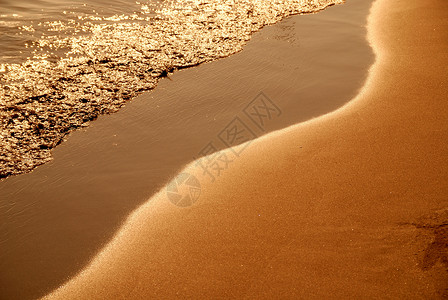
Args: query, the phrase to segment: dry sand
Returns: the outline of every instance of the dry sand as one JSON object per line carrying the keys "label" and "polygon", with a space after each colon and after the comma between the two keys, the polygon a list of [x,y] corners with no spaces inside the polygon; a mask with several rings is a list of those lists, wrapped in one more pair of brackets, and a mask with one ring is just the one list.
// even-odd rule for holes
{"label": "dry sand", "polygon": [[133,214],[114,239],[83,272],[54,293],[50,298],[75,299],[148,298],[214,298],[218,297],[259,298],[323,298],[355,297],[368,298],[434,298],[447,296],[447,245],[448,199],[448,146],[446,66],[448,61],[447,2],[443,0],[412,1],[397,1],[377,0],[370,15],[368,37],[377,56],[364,89],[353,101],[335,112],[269,135],[252,143],[213,184],[208,182],[193,165],[184,170],[201,178],[202,191],[199,201],[190,208],[182,209],[170,204],[164,189]]}

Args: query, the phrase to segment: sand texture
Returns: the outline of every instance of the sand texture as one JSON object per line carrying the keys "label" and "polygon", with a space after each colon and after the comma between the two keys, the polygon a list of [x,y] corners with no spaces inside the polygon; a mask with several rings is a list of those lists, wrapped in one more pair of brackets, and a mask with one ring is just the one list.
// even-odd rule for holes
{"label": "sand texture", "polygon": [[377,0],[369,16],[368,37],[377,57],[364,88],[356,98],[337,111],[268,135],[250,144],[214,182],[210,181],[194,163],[183,171],[197,177],[201,184],[200,199],[190,208],[180,208],[169,202],[164,188],[131,216],[114,239],[92,262],[84,271],[49,297],[65,299],[160,298],[212,298],[223,297],[246,298],[348,298],[441,298],[447,295],[447,263],[446,232],[448,201],[448,145],[446,68],[448,61],[447,2],[443,0],[412,1],[397,1]]}

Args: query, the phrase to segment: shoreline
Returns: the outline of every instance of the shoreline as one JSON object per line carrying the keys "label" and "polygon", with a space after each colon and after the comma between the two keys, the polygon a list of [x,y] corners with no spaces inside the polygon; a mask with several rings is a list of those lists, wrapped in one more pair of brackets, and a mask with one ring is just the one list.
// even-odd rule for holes
{"label": "shoreline", "polygon": [[[422,5],[417,1],[395,1],[377,0],[369,17],[368,36],[377,57],[366,84],[357,97],[335,112],[267,135],[253,142],[224,174],[212,184],[201,181],[201,199],[189,209],[180,209],[170,204],[163,189],[131,215],[114,239],[92,262],[84,271],[47,298],[87,297],[93,298],[112,297],[125,294],[129,297],[143,297],[161,295],[173,297],[199,297],[228,296],[233,297],[280,296],[317,298],[330,295],[337,297],[443,297],[447,295],[447,270],[443,232],[448,218],[448,169],[444,163],[448,159],[446,118],[448,110],[446,100],[448,92],[443,83],[448,56],[446,52],[447,34],[443,29],[447,4],[440,0],[432,0]],[[183,170],[201,179],[201,174],[193,164]]]}
{"label": "shoreline", "polygon": [[371,51],[365,39],[365,21],[370,3],[364,1],[346,3],[312,15],[302,15],[291,17],[254,35],[243,51],[224,59],[179,72],[161,81],[156,89],[133,100],[117,113],[97,119],[87,129],[72,133],[67,141],[54,150],[54,160],[30,173],[0,181],[0,219],[4,220],[0,229],[3,241],[0,245],[2,268],[0,280],[8,289],[1,293],[9,298],[18,297],[22,299],[35,298],[48,293],[81,270],[113,236],[130,213],[158,191],[176,172],[182,168],[237,115],[242,112],[245,105],[262,90],[282,109],[281,117],[270,121],[263,132],[257,128],[253,129],[257,135],[286,127],[334,110],[354,96],[365,80],[368,68],[373,60]]}

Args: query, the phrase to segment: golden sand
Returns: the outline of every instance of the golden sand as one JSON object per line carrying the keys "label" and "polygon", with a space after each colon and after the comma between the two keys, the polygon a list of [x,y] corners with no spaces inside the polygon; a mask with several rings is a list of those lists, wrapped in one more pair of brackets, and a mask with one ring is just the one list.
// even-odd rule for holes
{"label": "golden sand", "polygon": [[376,54],[376,61],[361,93],[347,105],[332,113],[266,136],[253,142],[213,184],[205,180],[198,169],[191,165],[184,170],[201,179],[202,191],[199,201],[190,208],[182,209],[171,204],[163,190],[132,214],[114,239],[92,262],[84,271],[48,297],[65,299],[162,298],[209,298],[224,297],[247,298],[286,298],[395,297],[406,298],[427,297],[434,298],[446,296],[448,277],[447,271],[446,226],[448,219],[448,127],[447,46],[448,4],[445,0],[405,1],[376,0],[369,17],[368,38]]}

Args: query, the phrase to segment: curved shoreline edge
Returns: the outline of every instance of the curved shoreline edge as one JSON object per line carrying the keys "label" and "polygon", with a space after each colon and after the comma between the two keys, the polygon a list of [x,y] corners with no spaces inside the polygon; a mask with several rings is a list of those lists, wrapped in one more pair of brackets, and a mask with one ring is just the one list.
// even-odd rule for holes
{"label": "curved shoreline edge", "polygon": [[[365,86],[357,97],[337,111],[265,136],[253,142],[227,172],[212,184],[202,182],[201,199],[189,209],[181,209],[172,205],[162,190],[131,215],[113,240],[84,271],[46,298],[67,298],[88,297],[93,299],[124,296],[133,298],[161,295],[169,297],[212,297],[217,295],[235,297],[303,296],[320,297],[327,295],[369,297],[442,297],[446,295],[447,267],[439,256],[444,251],[441,234],[448,215],[447,185],[448,171],[444,163],[448,159],[446,118],[448,110],[446,102],[448,91],[443,84],[444,66],[448,60],[446,50],[446,33],[442,31],[447,4],[440,0],[432,0],[422,4],[417,1],[395,1],[377,0],[369,16],[368,36],[377,57]],[[201,172],[191,163],[184,171],[201,178]]]}

